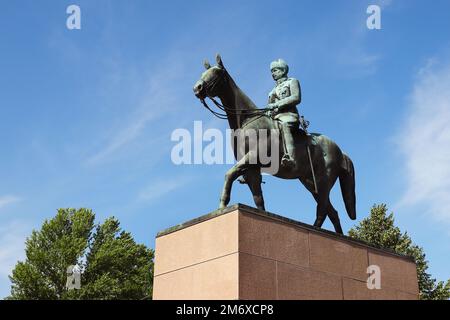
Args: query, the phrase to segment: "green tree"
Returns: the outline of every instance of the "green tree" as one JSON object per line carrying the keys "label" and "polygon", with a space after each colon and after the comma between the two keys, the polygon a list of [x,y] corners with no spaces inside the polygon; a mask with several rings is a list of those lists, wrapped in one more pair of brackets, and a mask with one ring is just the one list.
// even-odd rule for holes
{"label": "green tree", "polygon": [[416,262],[418,277],[420,295],[420,299],[425,300],[444,300],[450,298],[450,279],[445,283],[441,281],[437,282],[427,271],[428,267],[428,262],[426,259],[425,254],[422,248],[413,243],[407,232],[402,233],[400,229],[395,226],[393,213],[387,214],[387,207],[384,203],[380,205],[374,205],[371,209],[370,215],[349,231],[349,236],[353,238],[359,239],[381,248],[385,248],[393,250],[398,253],[412,256]]}
{"label": "green tree", "polygon": [[[103,224],[94,224],[95,216],[90,209],[59,209],[55,217],[45,221],[40,231],[33,231],[31,235],[26,241],[26,261],[17,263],[10,277],[12,283],[11,294],[7,299],[143,299],[152,297],[153,265],[154,251],[141,244],[136,244],[130,233],[121,230],[119,221],[113,217],[106,219]],[[81,289],[66,289],[67,275],[67,268],[72,265],[79,265],[81,272]]]}

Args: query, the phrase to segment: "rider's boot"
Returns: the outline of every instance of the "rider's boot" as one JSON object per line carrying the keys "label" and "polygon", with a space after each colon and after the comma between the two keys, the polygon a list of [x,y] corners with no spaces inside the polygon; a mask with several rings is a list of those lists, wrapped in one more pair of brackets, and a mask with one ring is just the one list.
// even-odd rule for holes
{"label": "rider's boot", "polygon": [[284,141],[285,149],[285,153],[281,159],[281,163],[282,165],[287,167],[291,167],[295,166],[294,153],[295,146],[294,141],[294,140],[291,129],[288,123],[282,123],[281,127]]}

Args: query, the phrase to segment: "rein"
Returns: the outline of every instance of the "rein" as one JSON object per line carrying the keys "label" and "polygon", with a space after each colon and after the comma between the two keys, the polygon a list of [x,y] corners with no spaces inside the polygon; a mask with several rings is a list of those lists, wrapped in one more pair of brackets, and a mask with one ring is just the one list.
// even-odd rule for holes
{"label": "rein", "polygon": [[[244,115],[249,117],[258,116],[262,116],[266,114],[266,112],[270,110],[270,108],[265,108],[253,110],[244,109],[236,108],[232,108],[224,105],[217,101],[214,97],[208,96],[208,97],[215,105],[219,109],[225,113],[216,111],[209,107],[205,99],[201,99],[203,106],[215,116],[220,119],[224,120],[228,119],[228,114],[233,115]],[[221,81],[227,81],[226,77],[221,79],[218,77],[206,85],[207,91],[211,91],[217,87]],[[223,68],[224,76],[227,76],[227,71]]]}

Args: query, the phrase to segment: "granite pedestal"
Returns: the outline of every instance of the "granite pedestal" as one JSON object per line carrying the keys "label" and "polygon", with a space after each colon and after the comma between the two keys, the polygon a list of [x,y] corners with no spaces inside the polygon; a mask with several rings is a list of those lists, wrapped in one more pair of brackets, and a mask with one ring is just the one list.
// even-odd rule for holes
{"label": "granite pedestal", "polygon": [[[153,299],[184,299],[188,300],[209,299],[231,300],[304,299],[331,299],[335,300],[374,299],[403,300],[408,299],[418,299],[418,283],[415,263],[411,258],[371,246],[365,243],[270,213],[252,208],[241,204],[237,204],[168,229],[159,233],[156,239]],[[367,285],[368,274],[366,269],[372,265],[378,266],[381,273],[381,289],[369,289]]]}

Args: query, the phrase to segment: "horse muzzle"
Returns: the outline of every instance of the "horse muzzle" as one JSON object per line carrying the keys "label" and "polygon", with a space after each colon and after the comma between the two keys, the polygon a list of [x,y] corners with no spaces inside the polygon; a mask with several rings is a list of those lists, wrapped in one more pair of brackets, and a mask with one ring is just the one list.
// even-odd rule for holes
{"label": "horse muzzle", "polygon": [[206,94],[205,83],[203,80],[199,80],[194,86],[193,89],[195,96],[200,99],[204,99],[206,98]]}

